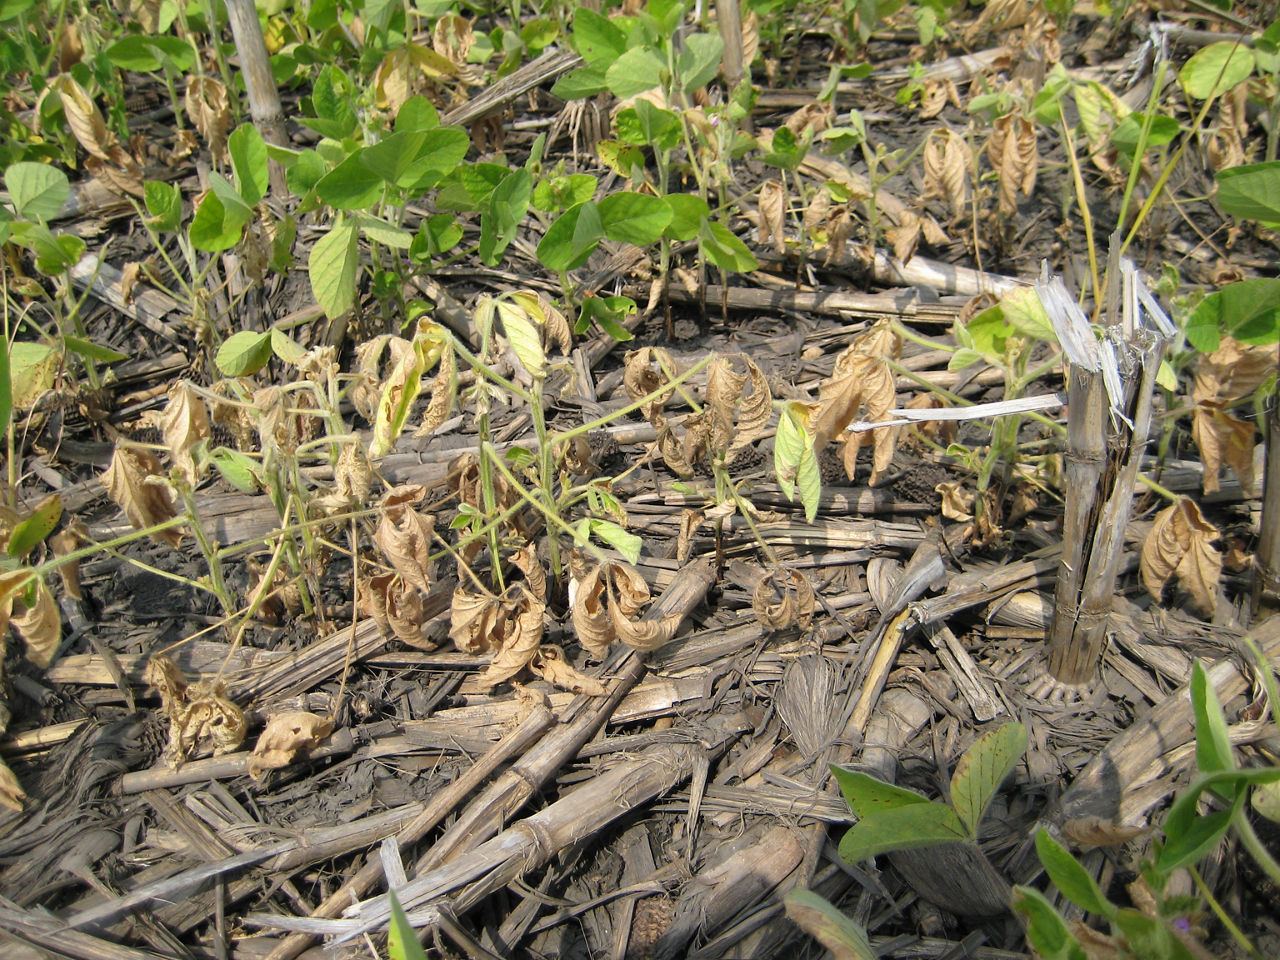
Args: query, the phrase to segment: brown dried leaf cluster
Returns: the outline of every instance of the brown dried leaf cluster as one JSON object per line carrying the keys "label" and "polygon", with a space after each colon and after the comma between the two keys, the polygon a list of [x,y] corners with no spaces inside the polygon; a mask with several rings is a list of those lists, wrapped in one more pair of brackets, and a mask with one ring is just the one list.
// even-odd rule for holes
{"label": "brown dried leaf cluster", "polygon": [[[160,462],[150,451],[118,442],[111,463],[101,479],[111,499],[122,508],[135,529],[142,530],[178,516],[174,493],[164,479]],[[182,535],[176,528],[170,528],[151,534],[154,540],[175,548],[180,544]]]}
{"label": "brown dried leaf cluster", "polygon": [[986,147],[989,159],[999,176],[999,214],[1007,219],[1017,213],[1017,197],[1019,193],[1029,197],[1034,190],[1038,169],[1039,156],[1034,125],[1029,118],[1007,113],[995,121]]}
{"label": "brown dried leaf cluster", "polygon": [[117,193],[142,197],[144,192],[142,171],[138,162],[118,141],[115,135],[109,131],[102,116],[91,97],[70,74],[61,74],[50,84],[60,95],[69,129],[88,154],[85,166],[94,177]]}
{"label": "brown dried leaf cluster", "polygon": [[[772,411],[772,395],[764,372],[745,353],[714,357],[709,365],[704,407],[676,421],[671,420],[662,412],[670,390],[641,407],[658,432],[657,448],[669,468],[679,476],[687,478],[693,475],[697,463],[709,457],[730,460],[762,436]],[[646,348],[627,353],[624,383],[632,400],[638,400],[661,389],[670,380],[661,372],[664,368],[675,374],[674,365],[666,351],[659,348]],[[739,362],[746,370],[740,373],[735,367]]]}
{"label": "brown dried leaf cluster", "polygon": [[509,558],[525,575],[525,580],[511,584],[502,596],[470,590],[460,585],[453,591],[450,636],[459,650],[473,654],[492,653],[490,664],[478,678],[479,683],[491,686],[513,677],[530,664],[539,651],[544,631],[543,620],[546,608],[546,579],[534,545],[530,543]]}
{"label": "brown dried leaf cluster", "polygon": [[1222,554],[1211,544],[1219,535],[1218,529],[1204,519],[1197,505],[1189,498],[1181,498],[1176,503],[1157,514],[1141,552],[1140,569],[1144,584],[1153,597],[1159,600],[1168,581],[1176,577],[1179,586],[1189,594],[1196,609],[1204,616],[1212,616],[1216,608],[1217,585],[1223,562]]}
{"label": "brown dried leaf cluster", "polygon": [[806,631],[812,622],[815,605],[815,592],[807,577],[799,570],[776,567],[760,580],[753,591],[752,608],[762,625],[771,630],[778,631],[794,626]]}
{"label": "brown dried leaf cluster", "polygon": [[[858,336],[837,358],[832,375],[820,385],[818,402],[810,414],[808,428],[815,438],[815,449],[820,450],[833,440],[862,414],[862,418],[869,422],[887,419],[895,398],[895,376],[890,364],[900,357],[902,339],[888,322],[881,322]],[[870,483],[875,486],[889,469],[895,451],[898,428],[882,427],[863,433],[852,434],[846,440],[843,460],[848,478],[853,479],[858,452],[868,436],[873,447],[873,467]]]}
{"label": "brown dried leaf cluster", "polygon": [[248,774],[255,780],[259,780],[266,771],[287,766],[294,762],[298,754],[307,752],[316,746],[330,734],[334,727],[334,718],[322,717],[306,711],[289,711],[270,715],[248,762]]}
{"label": "brown dried leaf cluster", "polygon": [[1219,490],[1219,473],[1223,465],[1229,466],[1236,475],[1246,495],[1251,496],[1257,491],[1254,470],[1255,423],[1235,417],[1228,409],[1251,395],[1275,370],[1275,347],[1244,344],[1225,336],[1216,351],[1199,357],[1192,394],[1195,410],[1193,416],[1192,435],[1201,455],[1203,470],[1203,491],[1207,494]]}
{"label": "brown dried leaf cluster", "polygon": [[162,710],[170,722],[169,740],[164,753],[165,761],[174,769],[178,769],[195,747],[204,739],[212,741],[214,756],[235,751],[243,742],[247,727],[243,710],[226,696],[226,684],[217,679],[201,680],[189,685],[181,671],[170,658],[157,654],[150,657],[143,676],[144,681],[157,690],[162,700]]}
{"label": "brown dried leaf cluster", "polygon": [[232,118],[227,91],[223,83],[217,78],[206,75],[189,77],[185,95],[184,106],[188,117],[207,145],[215,161],[220,164],[227,160],[227,144]]}
{"label": "brown dried leaf cluster", "polygon": [[954,221],[964,217],[968,212],[972,195],[970,179],[970,173],[973,168],[973,153],[965,139],[954,130],[942,129],[927,141],[923,154],[924,182],[924,199],[941,199],[950,208]]}
{"label": "brown dried leaf cluster", "polygon": [[657,649],[673,638],[682,617],[670,616],[657,620],[646,620],[638,617],[650,600],[649,587],[637,570],[623,563],[589,565],[581,554],[575,551],[570,558],[571,583],[570,588],[571,618],[580,643],[595,659],[603,659],[612,643],[619,640],[635,649],[646,651]]}

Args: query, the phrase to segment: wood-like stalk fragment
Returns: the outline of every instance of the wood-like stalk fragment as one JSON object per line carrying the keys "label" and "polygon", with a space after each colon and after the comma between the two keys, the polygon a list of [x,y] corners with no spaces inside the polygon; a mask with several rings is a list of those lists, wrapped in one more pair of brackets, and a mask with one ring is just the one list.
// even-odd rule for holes
{"label": "wood-like stalk fragment", "polygon": [[1270,401],[1266,421],[1266,458],[1262,509],[1259,524],[1259,538],[1255,559],[1253,609],[1255,618],[1280,609],[1280,397],[1273,396]]}
{"label": "wood-like stalk fragment", "polygon": [[1082,311],[1068,298],[1060,279],[1040,282],[1039,289],[1069,362],[1068,450],[1066,460],[1067,499],[1053,619],[1049,635],[1049,671],[1057,682],[1080,685],[1095,679],[1102,656],[1134,486],[1150,426],[1156,376],[1172,327],[1148,295],[1131,265],[1119,261],[1117,244],[1113,242],[1103,340],[1096,339]]}
{"label": "wood-like stalk fragment", "polygon": [[[281,105],[256,8],[252,0],[226,0],[227,12],[246,87],[252,120],[265,141],[270,144],[283,147],[288,146]],[[272,160],[269,165],[269,176],[271,191],[278,198],[283,198],[287,192],[284,169],[278,161]]]}

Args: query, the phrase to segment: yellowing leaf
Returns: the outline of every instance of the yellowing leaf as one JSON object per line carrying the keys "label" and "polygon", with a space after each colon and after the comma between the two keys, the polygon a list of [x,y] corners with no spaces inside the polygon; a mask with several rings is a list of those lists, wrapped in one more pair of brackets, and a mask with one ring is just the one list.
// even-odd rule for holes
{"label": "yellowing leaf", "polygon": [[1159,600],[1168,581],[1175,576],[1179,585],[1190,594],[1196,608],[1205,616],[1212,616],[1216,607],[1216,589],[1222,565],[1222,555],[1210,544],[1218,535],[1218,530],[1203,518],[1197,505],[1188,498],[1182,498],[1158,514],[1141,552],[1140,569],[1144,584],[1153,597]]}
{"label": "yellowing leaf", "polygon": [[248,767],[249,775],[257,781],[266,770],[282,768],[294,762],[298,753],[308,751],[316,746],[332,732],[334,726],[333,717],[322,717],[306,711],[291,711],[270,715],[249,760]]}
{"label": "yellowing leaf", "polygon": [[[122,508],[135,529],[142,530],[178,516],[171,489],[163,483],[160,462],[148,451],[118,443],[109,467],[101,479],[111,499]],[[174,527],[151,534],[157,541],[176,548],[181,541],[182,534]]]}

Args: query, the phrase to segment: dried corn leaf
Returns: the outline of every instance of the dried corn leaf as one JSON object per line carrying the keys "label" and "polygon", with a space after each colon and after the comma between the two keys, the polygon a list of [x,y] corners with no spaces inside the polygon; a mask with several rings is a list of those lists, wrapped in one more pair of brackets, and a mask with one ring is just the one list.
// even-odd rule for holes
{"label": "dried corn leaf", "polygon": [[757,240],[763,246],[773,244],[779,253],[785,252],[786,191],[781,181],[774,179],[764,181],[760,188],[758,202]]}
{"label": "dried corn leaf", "polygon": [[169,400],[161,416],[161,429],[174,466],[193,489],[198,484],[202,471],[194,458],[197,445],[208,440],[211,435],[210,419],[205,402],[188,381],[180,381],[170,390]]}
{"label": "dried corn leaf", "polygon": [[1202,480],[1203,492],[1207,494],[1216,492],[1219,488],[1219,472],[1224,464],[1230,467],[1237,477],[1246,496],[1255,495],[1254,458],[1255,426],[1253,422],[1241,420],[1231,415],[1219,403],[1201,402],[1196,405],[1193,417],[1192,436],[1201,454],[1203,474]]}
{"label": "dried corn leaf", "polygon": [[812,621],[815,604],[815,595],[811,584],[801,571],[775,567],[756,584],[752,597],[752,608],[762,625],[770,630],[779,631],[795,626],[802,630],[807,630]]}
{"label": "dried corn leaf", "polygon": [[555,686],[578,694],[590,696],[608,696],[608,688],[598,679],[584,674],[575,668],[567,661],[561,647],[554,645],[541,645],[529,663],[531,670]]}
{"label": "dried corn leaf", "polygon": [[[173,492],[163,480],[160,463],[155,456],[146,450],[117,443],[111,463],[101,479],[111,499],[122,508],[135,529],[142,530],[178,516]],[[175,548],[181,543],[182,535],[177,529],[171,528],[151,534],[154,540]]]}
{"label": "dried corn leaf", "polygon": [[383,497],[379,522],[374,535],[374,541],[392,566],[407,582],[425,593],[429,591],[433,579],[430,552],[434,528],[434,517],[414,510],[413,506],[425,497],[426,489],[420,485],[408,484],[395,487]]}
{"label": "dried corn leaf", "polygon": [[266,771],[285,767],[293,763],[299,753],[309,751],[330,735],[334,726],[333,717],[322,717],[306,711],[291,711],[270,715],[248,762],[248,774],[257,781]]}
{"label": "dried corn leaf", "polygon": [[51,662],[57,650],[61,637],[61,619],[58,606],[43,579],[36,579],[35,584],[35,597],[30,607],[20,601],[16,604],[21,610],[11,615],[10,624],[25,641],[27,659],[41,668],[47,667]]}
{"label": "dried corn leaf", "polygon": [[1216,608],[1216,592],[1222,565],[1222,554],[1211,545],[1218,535],[1218,530],[1204,519],[1197,505],[1189,498],[1180,498],[1176,503],[1157,514],[1141,552],[1140,569],[1144,584],[1153,597],[1159,600],[1170,578],[1176,578],[1179,585],[1188,592],[1197,610],[1206,616],[1211,616]]}

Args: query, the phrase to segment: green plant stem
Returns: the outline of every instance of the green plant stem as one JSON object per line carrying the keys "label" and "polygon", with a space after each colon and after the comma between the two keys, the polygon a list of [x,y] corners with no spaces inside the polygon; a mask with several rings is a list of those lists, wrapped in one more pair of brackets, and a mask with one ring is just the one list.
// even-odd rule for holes
{"label": "green plant stem", "polygon": [[1232,826],[1237,836],[1245,848],[1253,857],[1258,864],[1276,885],[1280,886],[1280,864],[1275,860],[1257,835],[1247,817],[1242,812],[1232,819]]}
{"label": "green plant stem", "polygon": [[1096,303],[1102,304],[1102,288],[1100,282],[1093,222],[1083,179],[1069,127],[1059,107],[1059,119],[1077,202],[1081,212],[1082,222],[1086,237],[1086,244],[1090,268],[1090,273]]}
{"label": "green plant stem", "polygon": [[[220,681],[234,654],[242,642],[249,625],[267,598],[273,591],[274,579],[288,545],[292,542],[290,538],[281,537],[276,544],[271,558],[261,580],[261,586],[241,617],[229,649],[214,681]],[[228,616],[235,617],[234,612]]]}
{"label": "green plant stem", "polygon": [[[534,402],[529,406],[538,445],[539,482],[540,492],[549,513],[559,514],[554,490],[555,476],[555,446],[549,439],[543,403],[543,378],[539,376],[534,378],[532,389]],[[563,573],[560,561],[559,541],[557,536],[548,536],[549,558],[555,579],[559,582]]]}
{"label": "green plant stem", "polygon": [[223,567],[216,548],[207,535],[197,509],[194,494],[189,484],[181,480],[174,484],[183,503],[185,513],[189,519],[189,526],[208,567],[213,591],[218,598],[227,617],[232,618],[237,607],[226,584]]}
{"label": "green plant stem", "polygon": [[1141,159],[1146,151],[1151,129],[1154,123],[1156,107],[1161,93],[1164,88],[1164,81],[1168,66],[1168,61],[1160,60],[1157,67],[1151,92],[1149,96],[1143,124],[1133,156],[1117,222],[1122,229],[1126,220],[1129,208],[1142,166]]}
{"label": "green plant stem", "polygon": [[1202,878],[1196,867],[1191,864],[1189,871],[1196,886],[1214,914],[1235,941],[1247,952],[1253,957],[1261,960],[1261,956],[1248,938],[1231,919]]}
{"label": "green plant stem", "polygon": [[1156,481],[1144,475],[1139,474],[1137,480],[1147,486],[1150,490],[1167,499],[1171,502],[1176,502],[1180,499],[1179,495],[1161,485]]}

